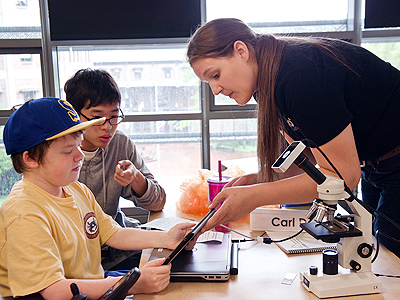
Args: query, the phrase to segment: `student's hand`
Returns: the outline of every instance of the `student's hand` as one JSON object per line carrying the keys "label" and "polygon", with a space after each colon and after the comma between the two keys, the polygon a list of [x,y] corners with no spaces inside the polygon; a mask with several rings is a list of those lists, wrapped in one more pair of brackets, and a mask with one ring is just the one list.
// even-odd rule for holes
{"label": "student's hand", "polygon": [[141,274],[138,280],[131,288],[128,293],[130,294],[151,293],[156,293],[161,291],[167,287],[169,283],[170,279],[170,274],[171,264],[166,265],[162,265],[165,259],[157,259],[152,261],[147,262],[141,269]]}
{"label": "student's hand", "polygon": [[173,249],[177,248],[176,247],[190,231],[195,224],[196,223],[192,223],[186,222],[188,223],[181,223],[176,225],[168,231],[168,235],[169,239],[168,239],[166,248]]}
{"label": "student's hand", "polygon": [[140,172],[130,160],[121,160],[115,168],[114,181],[123,186],[131,185],[132,188],[136,193],[139,197],[143,196],[147,189],[147,181],[143,174]]}

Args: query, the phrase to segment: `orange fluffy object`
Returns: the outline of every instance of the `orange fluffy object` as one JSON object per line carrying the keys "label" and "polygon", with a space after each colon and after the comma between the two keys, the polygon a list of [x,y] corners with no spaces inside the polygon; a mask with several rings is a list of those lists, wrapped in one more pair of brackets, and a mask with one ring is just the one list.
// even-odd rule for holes
{"label": "orange fluffy object", "polygon": [[[218,175],[217,174],[208,170],[202,169],[199,172],[199,176],[185,180],[181,185],[180,188],[182,192],[179,200],[176,204],[177,209],[182,212],[186,213],[191,214],[202,216],[206,215],[209,210],[208,208],[209,204],[208,201],[208,189],[207,178]],[[224,175],[228,175],[232,177],[242,176],[245,173],[236,166],[232,166],[222,173]],[[249,222],[249,215],[238,221],[239,222]]]}
{"label": "orange fluffy object", "polygon": [[204,180],[198,179],[192,182],[188,183],[185,188],[180,197],[179,201],[176,203],[177,209],[185,213],[203,216],[206,215],[209,210],[208,207],[208,191],[207,184]]}

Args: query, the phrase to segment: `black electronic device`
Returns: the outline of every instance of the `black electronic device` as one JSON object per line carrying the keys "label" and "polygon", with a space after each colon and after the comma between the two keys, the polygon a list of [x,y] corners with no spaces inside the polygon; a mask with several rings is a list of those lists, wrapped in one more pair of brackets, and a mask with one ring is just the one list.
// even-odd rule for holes
{"label": "black electronic device", "polygon": [[238,275],[238,255],[239,247],[238,243],[232,243],[231,256],[231,262],[230,271],[230,275]]}
{"label": "black electronic device", "polygon": [[72,283],[70,286],[71,291],[73,295],[73,297],[69,300],[86,300],[87,298],[88,297],[84,294],[81,294],[77,285],[75,284],[77,283]]}
{"label": "black electronic device", "polygon": [[292,164],[303,151],[306,147],[304,144],[298,141],[294,141],[296,142],[291,143],[273,164],[272,167],[273,170],[278,173],[284,173]]}
{"label": "black electronic device", "polygon": [[135,268],[132,269],[127,273],[119,280],[105,293],[97,300],[124,300],[127,295],[129,290],[136,282],[139,278],[140,277],[140,273],[139,269],[135,267]]}
{"label": "black electronic device", "polygon": [[185,247],[196,235],[204,226],[207,222],[214,214],[216,212],[215,208],[213,208],[205,215],[201,221],[197,223],[195,227],[189,232],[181,242],[170,254],[165,260],[163,264],[165,265],[171,262]]}

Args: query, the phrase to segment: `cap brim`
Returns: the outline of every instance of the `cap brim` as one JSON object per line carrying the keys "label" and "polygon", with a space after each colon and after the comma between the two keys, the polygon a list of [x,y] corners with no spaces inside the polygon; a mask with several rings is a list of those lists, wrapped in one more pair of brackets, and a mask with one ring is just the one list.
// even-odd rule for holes
{"label": "cap brim", "polygon": [[98,123],[104,122],[106,119],[106,117],[101,117],[103,118],[95,119],[90,121],[82,122],[74,126],[51,137],[46,139],[46,141],[52,140],[65,135],[82,130],[95,124]]}

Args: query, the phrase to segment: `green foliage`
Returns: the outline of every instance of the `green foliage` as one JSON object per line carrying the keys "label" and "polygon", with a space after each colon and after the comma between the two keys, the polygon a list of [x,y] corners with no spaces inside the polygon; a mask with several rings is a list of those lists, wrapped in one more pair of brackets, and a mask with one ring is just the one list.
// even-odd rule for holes
{"label": "green foliage", "polygon": [[248,153],[253,153],[257,151],[257,146],[255,141],[236,141],[234,142],[217,142],[212,146],[216,149],[220,149],[226,151]]}
{"label": "green foliage", "polygon": [[400,43],[398,42],[396,43],[368,43],[362,44],[362,46],[375,54],[385,61],[389,62],[390,63],[397,68],[400,69]]}
{"label": "green foliage", "polygon": [[2,203],[7,196],[9,194],[14,183],[22,178],[21,174],[16,173],[13,167],[11,159],[6,155],[5,150],[6,149],[0,149],[0,203]]}
{"label": "green foliage", "polygon": [[12,162],[10,157],[6,155],[5,149],[0,149],[0,175],[6,170],[13,168]]}

